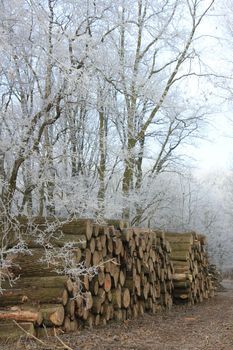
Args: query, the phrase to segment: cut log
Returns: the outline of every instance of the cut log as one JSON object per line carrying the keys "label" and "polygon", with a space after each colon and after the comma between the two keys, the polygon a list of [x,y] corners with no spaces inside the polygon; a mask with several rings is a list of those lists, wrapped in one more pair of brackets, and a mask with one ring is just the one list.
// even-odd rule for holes
{"label": "cut log", "polygon": [[11,320],[27,322],[37,322],[39,319],[39,312],[36,310],[20,310],[22,309],[15,310],[11,310],[7,309],[5,310],[0,310],[0,320]]}
{"label": "cut log", "polygon": [[170,244],[172,253],[174,251],[186,251],[190,253],[192,252],[192,245],[190,243],[180,242],[172,242],[171,240]]}
{"label": "cut log", "polygon": [[[75,303],[74,299],[69,299],[66,305],[65,306],[65,314],[67,317],[68,315],[70,319],[73,320],[74,320],[75,316]],[[59,325],[58,323],[57,325]]]}
{"label": "cut log", "polygon": [[93,296],[93,304],[92,309],[91,311],[95,314],[99,314],[101,310],[101,307],[104,301],[100,296]]}
{"label": "cut log", "polygon": [[93,327],[95,318],[94,315],[90,314],[89,315],[86,322],[88,326],[88,327],[92,329]]}
{"label": "cut log", "polygon": [[94,324],[95,326],[99,326],[100,324],[100,316],[101,315],[97,314],[94,319]]}
{"label": "cut log", "polygon": [[93,236],[89,242],[89,248],[92,254],[94,253],[96,246],[96,241],[94,237]]}
{"label": "cut log", "polygon": [[17,289],[13,289],[5,290],[0,296],[0,306],[5,306],[21,304],[30,303],[40,304],[41,303],[54,303],[56,304],[61,303],[66,306],[68,299],[68,293],[66,289],[58,288],[42,288],[32,289],[34,288],[28,289],[25,288],[21,289]]}
{"label": "cut log", "polygon": [[175,232],[166,232],[165,234],[166,240],[167,238],[170,243],[172,242],[176,242],[185,243],[193,244],[194,242],[193,234],[191,233],[184,233],[180,234]]}
{"label": "cut log", "polygon": [[66,315],[64,322],[63,327],[62,327],[64,331],[68,333],[71,332],[71,321],[69,317],[67,316]]}
{"label": "cut log", "polygon": [[100,286],[103,286],[105,281],[105,275],[104,271],[100,270],[98,273],[98,281]]}
{"label": "cut log", "polygon": [[48,276],[44,277],[40,276],[36,277],[30,276],[32,277],[20,277],[15,283],[12,287],[11,287],[7,281],[3,282],[2,283],[2,288],[5,289],[26,289],[31,288],[29,289],[46,288],[59,288],[64,289],[67,284],[69,278],[66,276],[62,276],[59,275],[55,276]]}
{"label": "cut log", "polygon": [[90,292],[86,292],[84,295],[84,299],[85,307],[88,311],[89,310],[92,308],[93,304],[93,298],[91,293]]}
{"label": "cut log", "polygon": [[112,264],[111,262],[110,274],[113,278],[115,288],[116,286],[117,288],[119,278],[120,270],[120,269],[119,265],[113,262]]}
{"label": "cut log", "polygon": [[193,277],[191,273],[176,273],[172,275],[173,282],[174,281],[184,281],[189,280],[191,282],[193,281]]}
{"label": "cut log", "polygon": [[170,257],[173,261],[173,259],[177,261],[188,261],[190,257],[189,254],[189,252],[185,251],[172,251],[170,255]]}
{"label": "cut log", "polygon": [[12,273],[16,276],[20,275],[21,277],[34,276],[56,276],[57,274],[56,270],[59,269],[63,270],[64,268],[62,261],[58,259],[51,261],[48,263],[46,258],[44,249],[34,248],[36,249],[31,249],[31,254],[12,254],[7,256],[7,261],[8,259],[10,266],[11,264],[11,269]]}
{"label": "cut log", "polygon": [[5,323],[0,323],[0,337],[1,339],[8,338],[13,339],[17,339],[20,337],[28,337],[31,335],[35,336],[36,334],[35,328],[32,322],[19,322],[18,325],[14,323],[13,322]]}
{"label": "cut log", "polygon": [[111,310],[113,309],[112,304],[108,303],[110,302],[105,301],[104,305],[103,303],[104,310],[103,308],[103,313],[107,321],[109,321],[111,319],[111,315],[113,311]]}
{"label": "cut log", "polygon": [[59,305],[46,304],[48,305],[43,304],[40,308],[40,317],[42,321],[43,322],[39,323],[40,325],[42,324],[49,327],[54,326],[61,326],[63,323],[65,316],[64,308],[63,306],[58,304]]}
{"label": "cut log", "polygon": [[100,238],[102,248],[104,248],[106,245],[107,239],[107,235],[106,234],[102,234],[99,238]]}
{"label": "cut log", "polygon": [[79,325],[77,320],[75,319],[73,320],[71,320],[70,323],[70,328],[71,332],[76,332],[78,328]]}
{"label": "cut log", "polygon": [[116,237],[114,237],[113,240],[113,250],[116,255],[120,255],[121,251],[122,251],[122,242],[120,238]]}
{"label": "cut log", "polygon": [[92,265],[94,266],[98,266],[100,263],[102,256],[101,257],[101,252],[97,251],[95,251],[92,257]]}
{"label": "cut log", "polygon": [[72,220],[63,219],[55,220],[52,216],[51,218],[35,217],[29,220],[25,217],[21,217],[17,219],[20,223],[20,228],[22,232],[27,232],[29,225],[33,228],[36,227],[41,231],[46,230],[51,226],[51,231],[58,232],[62,232],[65,234],[74,234],[76,235],[85,234],[88,240],[91,238],[93,229],[93,221],[88,219],[70,219]]}
{"label": "cut log", "polygon": [[[91,295],[96,295],[98,294],[99,286],[99,282],[98,278],[100,273],[104,273],[102,271],[98,273],[98,276],[95,276],[90,282],[89,286],[90,292],[93,294]],[[102,284],[103,286],[103,283]]]}
{"label": "cut log", "polygon": [[126,272],[125,271],[121,269],[119,275],[119,282],[122,287],[124,286],[126,278]]}
{"label": "cut log", "polygon": [[92,236],[93,232],[93,223],[91,220],[87,219],[79,219],[77,220],[72,220],[71,222],[65,223],[63,224],[61,229],[63,233],[67,233],[67,234],[71,233],[76,235],[85,234],[87,240],[90,240]]}
{"label": "cut log", "polygon": [[[96,249],[97,251],[101,251],[103,248],[102,242],[100,237],[98,237],[95,239],[95,243]],[[102,237],[104,237],[103,235]]]}
{"label": "cut log", "polygon": [[92,254],[90,250],[90,249],[87,248],[85,251],[85,265],[86,267],[90,267],[91,263]]}
{"label": "cut log", "polygon": [[107,250],[109,254],[112,254],[113,250],[113,241],[111,237],[107,238]]}
{"label": "cut log", "polygon": [[130,294],[129,289],[125,288],[123,288],[122,291],[122,299],[121,301],[122,307],[127,308],[129,307],[130,303]]}
{"label": "cut log", "polygon": [[117,289],[113,289],[112,292],[112,303],[114,307],[115,308],[120,309],[121,307],[121,299],[122,301],[121,292],[121,288],[118,287]]}
{"label": "cut log", "polygon": [[82,287],[84,291],[89,291],[89,282],[90,284],[89,279],[89,277],[86,273],[85,275],[81,277],[81,281]]}
{"label": "cut log", "polygon": [[104,285],[104,289],[107,293],[108,292],[111,290],[111,277],[109,273],[106,273],[105,276]]}
{"label": "cut log", "polygon": [[[64,245],[69,245],[75,248],[80,247],[78,248],[85,249],[87,245],[87,239],[85,235],[83,234],[79,235],[71,234],[65,234],[61,232],[57,232],[52,235],[52,237],[46,236],[43,239],[43,245],[47,244],[51,244],[54,247],[64,247]],[[38,235],[35,235],[32,231],[32,233],[29,232],[21,235],[21,238],[26,244],[30,249],[38,248],[42,248],[42,240],[41,243],[38,239]],[[18,238],[16,237],[12,237],[8,243],[8,248],[12,247],[18,243]]]}

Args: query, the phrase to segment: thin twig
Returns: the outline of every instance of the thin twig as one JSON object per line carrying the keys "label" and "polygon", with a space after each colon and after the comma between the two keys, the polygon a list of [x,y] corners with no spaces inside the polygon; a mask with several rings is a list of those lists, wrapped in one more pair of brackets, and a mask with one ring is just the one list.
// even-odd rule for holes
{"label": "thin twig", "polygon": [[56,333],[56,331],[54,328],[54,334],[57,340],[63,345],[65,350],[75,350],[73,349],[66,344],[60,339]]}
{"label": "thin twig", "polygon": [[27,336],[32,338],[36,341],[42,345],[43,345],[44,349],[48,348],[48,346],[51,350],[51,347],[58,350],[74,350],[67,345],[57,336],[55,328],[54,330],[54,334],[56,338],[62,345],[62,347],[59,346],[59,347],[53,344],[47,344],[32,334],[28,332],[22,327],[14,320],[13,321]]}
{"label": "thin twig", "polygon": [[44,346],[46,346],[46,344],[41,340],[32,334],[28,332],[22,327],[14,320],[13,321],[17,326],[18,327],[29,337],[33,338],[34,339],[38,342]]}

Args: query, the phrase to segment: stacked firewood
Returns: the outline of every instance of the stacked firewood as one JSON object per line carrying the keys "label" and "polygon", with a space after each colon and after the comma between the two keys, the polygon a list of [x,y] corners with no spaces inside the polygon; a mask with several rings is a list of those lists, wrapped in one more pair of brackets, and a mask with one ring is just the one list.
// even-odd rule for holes
{"label": "stacked firewood", "polygon": [[193,304],[196,302],[200,302],[214,295],[214,289],[208,270],[208,258],[205,246],[206,242],[205,236],[192,232],[183,233],[183,234],[171,232],[172,233],[166,232],[165,235],[170,244],[171,248],[170,258],[173,263],[175,272],[173,276],[174,291],[173,292],[173,299],[175,303],[187,302]]}
{"label": "stacked firewood", "polygon": [[[27,230],[28,222],[21,219],[21,228],[22,236],[30,249],[30,254],[9,254],[8,258],[12,276],[21,276],[12,286],[7,281],[2,284],[4,292],[0,296],[0,320],[4,320],[0,325],[0,336],[5,333],[9,337],[7,330],[12,330],[12,335],[17,335],[24,330],[29,333],[40,335],[44,333],[53,331],[54,327],[61,328],[64,332],[74,331],[82,325],[95,326],[106,323],[113,319],[120,321],[149,312],[155,313],[162,308],[170,308],[172,304],[172,296],[173,286],[172,277],[174,273],[173,266],[169,259],[170,247],[165,238],[164,233],[138,228],[129,228],[127,223],[116,221],[109,222],[105,225],[98,225],[89,220],[75,220],[65,223],[55,230],[59,234],[50,236],[49,242],[43,241],[43,249],[40,245],[42,241],[40,235],[48,236],[47,231],[48,222],[39,218],[33,221],[35,232]],[[18,326],[13,327],[11,320],[18,321]],[[76,269],[80,266],[78,279],[75,273]],[[14,244],[14,238],[8,245]]]}
{"label": "stacked firewood", "polygon": [[215,291],[223,291],[224,289],[223,285],[220,283],[223,281],[223,277],[221,272],[219,270],[215,264],[212,264],[208,265],[208,273],[210,277]]}
{"label": "stacked firewood", "polygon": [[[93,223],[89,220],[79,220],[66,223],[62,225],[39,218],[34,219],[32,224],[21,218],[20,223],[21,238],[28,244],[29,252],[15,254],[15,251],[7,256],[8,265],[10,266],[11,280],[17,279],[10,283],[7,278],[1,285],[3,292],[0,296],[0,320],[5,320],[0,322],[0,337],[9,336],[17,336],[24,333],[23,328],[27,333],[40,335],[51,330],[55,327],[70,328],[67,330],[76,330],[78,326],[77,321],[74,316],[74,298],[81,288],[70,277],[63,272],[65,267],[66,261],[73,266],[78,266],[81,260],[85,260],[87,243],[91,237],[94,230]],[[15,245],[17,239],[12,231],[12,236],[8,243],[8,249]],[[18,325],[12,324],[11,320],[17,321]],[[63,249],[67,243],[67,250]],[[48,229],[51,224],[50,231]]]}

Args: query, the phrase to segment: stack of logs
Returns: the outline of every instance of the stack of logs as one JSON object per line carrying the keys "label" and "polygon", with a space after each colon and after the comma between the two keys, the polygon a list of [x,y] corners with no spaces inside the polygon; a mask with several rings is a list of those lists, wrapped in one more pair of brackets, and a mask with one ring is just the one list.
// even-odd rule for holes
{"label": "stack of logs", "polygon": [[174,287],[173,296],[173,301],[176,303],[187,303],[193,304],[196,302],[200,302],[214,295],[214,288],[212,283],[210,274],[208,272],[208,259],[205,247],[206,241],[205,236],[193,232],[189,232],[181,234],[172,232],[173,233],[166,232],[166,238],[169,242],[171,247],[170,260],[172,261],[174,268],[173,283]]}
{"label": "stack of logs", "polygon": [[[95,326],[102,325],[113,319],[120,321],[141,315],[145,312],[157,313],[161,308],[170,308],[172,304],[172,298],[173,286],[172,277],[174,273],[173,266],[169,258],[171,250],[164,233],[138,228],[129,228],[126,222],[112,221],[105,225],[98,225],[89,220],[75,220],[63,224],[61,228],[62,236],[51,238],[45,249],[40,246],[38,238],[40,233],[46,232],[49,223],[43,219],[37,218],[30,227],[37,228],[33,237],[31,231],[27,234],[28,222],[21,219],[21,230],[23,238],[30,248],[30,254],[9,254],[7,258],[11,267],[12,276],[21,276],[12,287],[7,281],[2,283],[3,292],[0,297],[0,337],[17,336],[24,331],[39,336],[60,329],[66,332],[77,330],[81,325]],[[98,274],[84,274],[77,280],[72,272],[79,266],[81,262],[87,267],[96,266]],[[62,253],[53,262],[53,254],[60,249]],[[63,271],[65,262],[69,276],[57,272]],[[68,252],[67,256],[63,247],[68,243]],[[12,239],[8,247],[16,242]],[[67,262],[68,255],[73,259]],[[17,325],[11,321],[16,321]]]}
{"label": "stack of logs", "polygon": [[215,291],[223,291],[225,290],[222,284],[220,283],[223,281],[223,277],[221,272],[220,272],[215,264],[212,264],[208,265],[208,273],[210,277]]}

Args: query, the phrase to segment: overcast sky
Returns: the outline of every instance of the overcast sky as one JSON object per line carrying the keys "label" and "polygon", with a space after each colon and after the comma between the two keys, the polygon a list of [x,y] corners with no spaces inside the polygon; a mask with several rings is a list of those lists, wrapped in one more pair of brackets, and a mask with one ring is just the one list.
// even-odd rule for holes
{"label": "overcast sky", "polygon": [[221,121],[214,117],[214,120],[215,127],[209,127],[207,135],[208,139],[200,140],[197,143],[196,147],[190,147],[190,155],[196,159],[195,165],[199,168],[205,172],[211,169],[215,170],[216,169],[228,170],[233,169],[233,138],[228,137],[230,124],[222,115]]}
{"label": "overcast sky", "polygon": [[[188,153],[197,160],[195,164],[203,173],[212,169],[221,169],[226,170],[233,169],[233,103],[217,96],[225,96],[225,91],[218,89],[213,84],[212,88],[209,84],[206,87],[207,90],[212,90],[213,96],[213,105],[216,104],[215,109],[213,106],[213,114],[209,117],[210,124],[205,131],[205,139],[196,141],[196,147],[192,147],[188,148]],[[222,74],[232,75],[232,71],[229,62],[232,56],[233,40],[226,27],[228,21],[232,22],[228,10],[221,6],[225,0],[216,0],[216,4],[214,10],[207,19],[202,29],[205,36],[204,43],[205,61],[218,73]],[[226,86],[231,85],[231,79],[225,85]],[[233,7],[233,0],[232,0],[232,9]]]}

